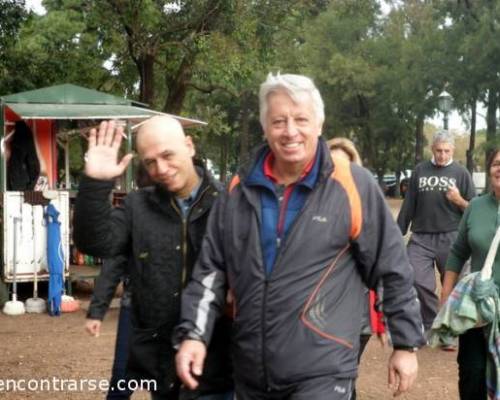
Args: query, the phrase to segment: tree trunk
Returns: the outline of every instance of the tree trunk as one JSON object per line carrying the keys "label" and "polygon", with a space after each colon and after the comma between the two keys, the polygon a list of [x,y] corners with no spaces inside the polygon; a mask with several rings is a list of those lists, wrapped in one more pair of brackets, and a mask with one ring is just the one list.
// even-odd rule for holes
{"label": "tree trunk", "polygon": [[474,169],[474,152],[475,148],[476,130],[476,118],[477,116],[476,111],[477,99],[478,98],[474,97],[471,102],[471,127],[469,144],[469,148],[466,155],[467,159],[466,163],[468,170],[472,176]]}
{"label": "tree trunk", "polygon": [[192,75],[192,66],[194,62],[194,56],[185,55],[175,75],[174,76],[168,75],[166,77],[166,81],[168,89],[168,95],[164,104],[163,111],[168,113],[177,114],[181,112],[185,98],[187,93],[188,85]]}
{"label": "tree trunk", "polygon": [[220,180],[222,183],[226,183],[227,177],[228,152],[229,144],[228,135],[223,135],[221,144],[220,149],[219,169],[220,173]]}
{"label": "tree trunk", "polygon": [[416,121],[415,134],[415,166],[423,160],[424,146],[425,137],[424,136],[424,114],[419,114]]}
{"label": "tree trunk", "polygon": [[487,146],[486,159],[487,159],[492,150],[492,147],[494,144],[496,136],[497,123],[496,114],[498,103],[498,94],[496,90],[490,89],[489,91],[487,107],[487,114],[486,119],[487,127],[486,136]]}
{"label": "tree trunk", "polygon": [[149,105],[148,106],[153,106],[154,96],[154,64],[155,56],[151,54],[147,54],[140,59],[141,68],[139,68],[140,76],[140,101]]}
{"label": "tree trunk", "polygon": [[401,174],[402,176],[401,170],[397,169],[399,170],[395,171],[396,183],[394,194],[395,199],[396,198],[400,198],[401,196],[400,190],[401,178]]}
{"label": "tree trunk", "polygon": [[487,170],[486,165],[488,159],[492,151],[495,142],[496,132],[496,124],[497,126],[496,114],[498,102],[498,94],[496,90],[490,88],[488,95],[487,111],[486,120],[487,125],[486,138],[486,143],[487,145],[485,157],[485,163],[486,181],[485,190],[489,190],[489,174]]}
{"label": "tree trunk", "polygon": [[240,135],[240,140],[239,163],[240,165],[248,161],[249,155],[249,141],[250,131],[249,133],[250,125],[250,111],[248,105],[249,104],[247,95],[244,95],[242,98],[241,126]]}

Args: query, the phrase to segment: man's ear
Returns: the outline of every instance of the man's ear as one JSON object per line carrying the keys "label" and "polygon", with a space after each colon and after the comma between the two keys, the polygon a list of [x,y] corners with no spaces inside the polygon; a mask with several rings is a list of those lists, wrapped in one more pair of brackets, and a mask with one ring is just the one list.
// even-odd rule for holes
{"label": "man's ear", "polygon": [[192,140],[191,136],[186,136],[185,139],[186,146],[188,147],[190,156],[193,157],[194,157],[196,153],[194,144]]}

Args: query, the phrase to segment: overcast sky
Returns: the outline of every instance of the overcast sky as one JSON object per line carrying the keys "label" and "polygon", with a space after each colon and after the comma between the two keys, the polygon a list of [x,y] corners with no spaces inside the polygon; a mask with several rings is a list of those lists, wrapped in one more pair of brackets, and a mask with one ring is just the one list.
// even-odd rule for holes
{"label": "overcast sky", "polygon": [[45,14],[46,10],[45,9],[41,4],[42,0],[26,0],[26,8],[34,11],[38,14],[42,14],[41,15]]}

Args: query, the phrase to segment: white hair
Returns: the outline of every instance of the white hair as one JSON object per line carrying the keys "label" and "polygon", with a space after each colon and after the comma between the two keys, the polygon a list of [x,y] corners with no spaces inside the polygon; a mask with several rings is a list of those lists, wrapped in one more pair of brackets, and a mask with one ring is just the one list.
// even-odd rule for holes
{"label": "white hair", "polygon": [[437,143],[448,143],[453,146],[454,146],[454,135],[450,132],[447,130],[438,130],[433,136],[432,141],[432,145],[434,145]]}
{"label": "white hair", "polygon": [[324,103],[318,90],[311,79],[303,75],[287,74],[280,75],[279,71],[276,75],[269,73],[265,82],[260,85],[259,98],[260,122],[264,130],[265,129],[268,106],[268,98],[269,94],[279,91],[283,91],[290,96],[293,101],[297,103],[303,100],[304,95],[309,95],[312,102],[313,109],[317,120],[320,125],[323,124],[325,118],[324,109]]}

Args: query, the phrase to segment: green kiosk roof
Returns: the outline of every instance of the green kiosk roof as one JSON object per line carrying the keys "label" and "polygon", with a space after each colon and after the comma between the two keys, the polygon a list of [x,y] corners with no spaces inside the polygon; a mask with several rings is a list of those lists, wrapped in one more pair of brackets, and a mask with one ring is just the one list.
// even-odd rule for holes
{"label": "green kiosk roof", "polygon": [[[5,104],[23,119],[55,119],[59,120],[70,119],[126,119],[138,122],[156,115],[170,115],[143,107],[142,103],[137,102],[105,93],[70,84],[63,84],[0,97],[3,103]],[[171,116],[179,120],[184,127],[188,127],[196,125],[206,125],[203,121],[171,115]]]}

